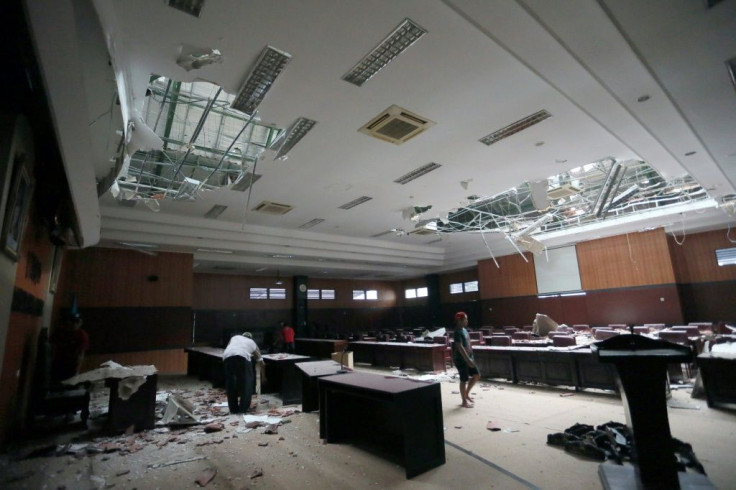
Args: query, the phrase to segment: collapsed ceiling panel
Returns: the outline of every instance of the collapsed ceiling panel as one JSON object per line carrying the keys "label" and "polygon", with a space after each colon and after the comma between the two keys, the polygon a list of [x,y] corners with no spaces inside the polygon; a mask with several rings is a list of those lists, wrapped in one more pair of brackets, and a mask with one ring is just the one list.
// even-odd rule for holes
{"label": "collapsed ceiling panel", "polygon": [[234,96],[223,93],[216,85],[205,82],[188,83],[152,76],[143,110],[144,121],[163,142],[163,148],[159,150],[139,150],[133,154],[117,179],[115,192],[119,200],[195,199],[200,191],[226,187],[238,190],[249,187],[260,175],[253,176],[253,168],[262,154],[283,130],[274,126],[263,124],[255,118],[230,108]]}

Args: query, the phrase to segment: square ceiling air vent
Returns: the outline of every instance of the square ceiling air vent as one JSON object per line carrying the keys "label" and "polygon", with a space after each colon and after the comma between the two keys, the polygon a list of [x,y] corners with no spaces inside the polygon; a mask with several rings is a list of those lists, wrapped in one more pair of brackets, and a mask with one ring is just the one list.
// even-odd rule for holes
{"label": "square ceiling air vent", "polygon": [[293,206],[267,201],[263,201],[253,208],[253,211],[259,212],[267,214],[278,215],[283,215],[287,213],[293,209]]}
{"label": "square ceiling air vent", "polygon": [[359,129],[359,131],[379,139],[399,145],[416,136],[435,124],[433,121],[413,113],[396,105],[392,105]]}

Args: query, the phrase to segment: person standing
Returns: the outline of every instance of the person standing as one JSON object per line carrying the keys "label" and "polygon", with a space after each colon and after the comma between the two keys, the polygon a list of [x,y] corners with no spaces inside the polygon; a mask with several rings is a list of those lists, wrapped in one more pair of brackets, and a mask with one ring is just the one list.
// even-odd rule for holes
{"label": "person standing", "polygon": [[78,374],[86,351],[89,347],[89,337],[85,330],[81,328],[82,324],[82,316],[78,313],[70,313],[65,319],[64,323],[53,331],[49,339],[51,346],[51,376],[52,382],[57,383],[74,376]]}
{"label": "person standing", "polygon": [[281,328],[280,333],[283,340],[283,344],[285,352],[293,354],[295,351],[295,333],[292,327],[287,325],[283,321],[279,323]]}
{"label": "person standing", "polygon": [[265,375],[261,353],[250,332],[245,332],[241,335],[233,335],[223,353],[223,356],[228,407],[231,414],[244,413],[249,410],[252,396],[255,391],[255,373],[254,366],[258,365],[262,375],[261,381],[265,383]]}
{"label": "person standing", "polygon": [[468,318],[466,312],[457,312],[454,317],[455,321],[455,326],[453,338],[453,360],[458,371],[460,379],[460,393],[462,401],[462,406],[466,408],[472,408],[474,400],[470,395],[472,388],[479,379],[479,372],[473,358],[472,347],[466,327],[468,323]]}

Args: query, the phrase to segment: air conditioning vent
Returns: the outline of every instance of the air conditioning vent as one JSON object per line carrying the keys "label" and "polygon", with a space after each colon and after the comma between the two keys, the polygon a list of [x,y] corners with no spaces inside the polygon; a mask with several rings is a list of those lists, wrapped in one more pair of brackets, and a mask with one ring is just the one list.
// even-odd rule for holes
{"label": "air conditioning vent", "polygon": [[561,185],[563,186],[548,189],[547,194],[548,198],[552,200],[556,200],[574,195],[580,193],[582,189],[577,187],[570,184]]}
{"label": "air conditioning vent", "polygon": [[359,129],[359,131],[382,140],[399,145],[405,142],[424,131],[435,124],[434,122],[410,112],[395,105],[392,105],[365,125]]}
{"label": "air conditioning vent", "polygon": [[372,197],[366,196],[362,196],[354,200],[339,206],[340,209],[344,209],[347,210],[366,202],[372,199]]}
{"label": "air conditioning vent", "polygon": [[547,110],[541,110],[541,111],[526,117],[488,135],[480,139],[479,141],[489,146],[497,142],[532,126],[552,116]]}
{"label": "air conditioning vent", "polygon": [[293,209],[293,207],[289,205],[271,202],[269,201],[263,201],[254,208],[253,207],[253,211],[269,214],[276,215],[283,215],[287,213]]}
{"label": "air conditioning vent", "polygon": [[431,162],[410,172],[393,181],[403,185],[420,177],[436,169],[441,167],[441,165],[433,162]]}

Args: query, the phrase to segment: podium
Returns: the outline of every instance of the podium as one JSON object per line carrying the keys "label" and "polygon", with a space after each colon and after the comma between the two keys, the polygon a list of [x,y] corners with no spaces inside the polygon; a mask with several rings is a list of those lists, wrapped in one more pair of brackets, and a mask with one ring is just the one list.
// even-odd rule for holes
{"label": "podium", "polygon": [[613,363],[617,370],[617,380],[625,411],[627,423],[633,434],[633,458],[636,462],[634,468],[603,463],[599,467],[599,475],[605,489],[655,489],[714,488],[705,475],[690,473],[678,473],[668,418],[665,392],[667,364],[687,362],[692,359],[692,352],[689,347],[637,335],[620,335],[592,345],[591,349],[601,362]]}

